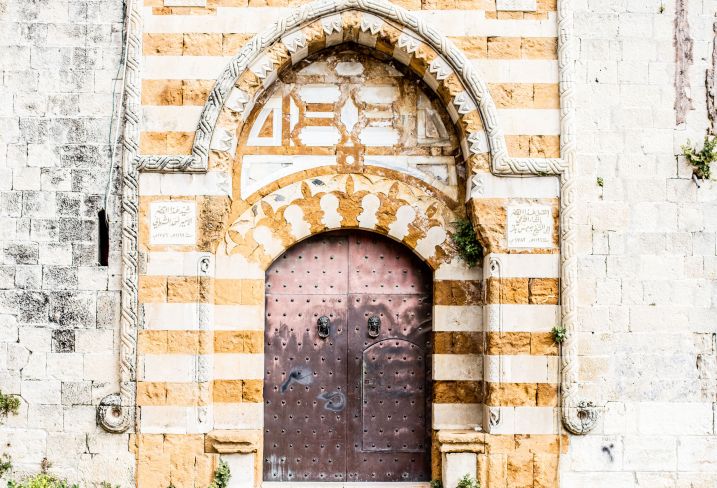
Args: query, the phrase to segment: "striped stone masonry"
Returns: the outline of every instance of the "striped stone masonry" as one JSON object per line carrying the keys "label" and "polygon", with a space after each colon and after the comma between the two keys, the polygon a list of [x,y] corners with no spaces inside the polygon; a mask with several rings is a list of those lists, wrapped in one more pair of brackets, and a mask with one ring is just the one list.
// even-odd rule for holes
{"label": "striped stone masonry", "polygon": [[[433,296],[432,413],[435,452],[448,449],[450,432],[483,431],[470,444],[477,477],[489,487],[518,475],[509,473],[530,454],[538,479],[556,479],[558,350],[549,331],[559,322],[557,212],[559,192],[555,178],[503,179],[489,173],[490,149],[477,108],[462,99],[464,89],[451,69],[429,48],[389,22],[365,13],[349,11],[316,21],[285,37],[239,76],[217,118],[205,174],[141,173],[139,193],[141,275],[138,284],[143,327],[138,336],[138,458],[172,450],[166,443],[188,443],[183,463],[204,462],[197,435],[212,445],[218,433],[262,432],[263,420],[264,272],[279,254],[306,237],[331,229],[358,228],[384,234],[407,245],[434,270]],[[205,6],[168,6],[157,0],[144,4],[140,153],[158,155],[192,155],[198,121],[218,74],[258,29],[290,11],[284,6],[208,0]],[[418,3],[415,10],[450,38],[480,70],[494,103],[510,156],[554,159],[560,156],[560,107],[558,83],[555,3],[541,0],[536,12],[501,12],[492,0],[472,4]],[[546,248],[512,250],[508,243],[507,210],[510,205],[540,205],[549,208],[553,231]],[[152,221],[151,205],[168,201],[190,202],[196,209],[196,245],[153,243],[158,224]],[[486,252],[485,261],[471,270],[463,263],[452,240],[453,222],[466,215],[464,201]],[[254,472],[238,486],[257,486],[261,477],[261,442],[240,461]],[[146,462],[139,467],[139,479],[181,480],[182,473],[164,468],[151,475],[152,464]],[[433,476],[440,479],[445,459],[434,454]],[[499,274],[491,267],[499,260]]]}

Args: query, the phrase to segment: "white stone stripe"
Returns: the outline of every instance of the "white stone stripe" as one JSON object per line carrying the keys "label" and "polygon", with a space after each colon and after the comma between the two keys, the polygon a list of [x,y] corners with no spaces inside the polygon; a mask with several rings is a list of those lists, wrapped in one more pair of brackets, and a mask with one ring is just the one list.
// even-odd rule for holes
{"label": "white stone stripe", "polygon": [[202,174],[182,174],[140,173],[139,190],[141,196],[163,195],[174,196],[194,196],[199,195],[232,196],[232,176],[230,172],[222,171],[209,171]]}
{"label": "white stone stripe", "polygon": [[214,361],[214,379],[221,380],[248,379],[263,379],[264,359],[264,354],[228,353],[218,353],[213,355]]}
{"label": "white stone stripe", "polygon": [[[492,277],[509,278],[559,278],[560,274],[560,258],[559,254],[504,254],[492,253],[484,256],[484,269],[486,274],[486,278]],[[491,259],[497,259],[500,263],[500,267],[492,270],[490,264]],[[522,194],[516,194],[522,197]]]}
{"label": "white stone stripe", "polygon": [[559,378],[558,374],[559,358],[555,356],[527,355],[484,355],[485,365],[485,378],[487,382],[496,383],[540,383],[557,384]]}
{"label": "white stone stripe", "polygon": [[500,331],[507,332],[549,332],[554,327],[559,324],[560,318],[560,307],[555,305],[506,304],[502,305],[493,304],[484,306],[484,313],[486,317],[484,320],[484,330],[492,332]]}
{"label": "white stone stripe", "polygon": [[203,106],[144,106],[142,109],[142,131],[164,132],[168,131],[191,132],[196,130]]}
{"label": "white stone stripe", "polygon": [[433,380],[476,381],[482,379],[482,373],[483,367],[482,360],[482,356],[477,354],[432,354],[433,368]]}
{"label": "white stone stripe", "polygon": [[138,357],[139,369],[139,381],[156,382],[177,382],[186,383],[198,381],[200,355],[188,354],[145,354]]}
{"label": "white stone stripe", "polygon": [[480,181],[479,189],[473,190],[472,197],[477,199],[488,198],[512,198],[518,196],[521,198],[559,198],[559,181],[558,177],[551,176],[547,177],[504,177],[496,176],[490,173],[482,173],[474,176],[474,182]]}
{"label": "white stone stripe", "polygon": [[501,127],[505,135],[560,135],[560,109],[499,109],[497,112]]}
{"label": "white stone stripe", "polygon": [[505,59],[481,59],[472,61],[473,65],[477,68],[485,81],[489,83],[533,83],[556,84],[559,82],[559,73],[558,62],[554,60]]}
{"label": "white stone stripe", "polygon": [[[556,109],[501,109],[497,111],[505,135],[560,135],[560,111]],[[203,106],[144,106],[142,109],[143,115],[142,131],[151,132],[166,132],[170,131],[191,132],[196,131]]]}
{"label": "white stone stripe", "polygon": [[483,279],[482,263],[479,263],[472,268],[468,268],[465,263],[461,258],[457,257],[451,261],[442,263],[439,268],[434,271],[434,280],[469,280],[478,281]]}
{"label": "white stone stripe", "polygon": [[[217,7],[216,14],[210,17],[201,15],[152,15],[152,7],[144,7],[142,11],[144,19],[144,33],[187,33],[191,32],[204,33],[246,33],[253,34],[257,32],[257,27],[269,25],[278,19],[293,12],[294,8],[272,7]],[[548,12],[548,20],[526,20],[486,19],[484,10],[420,10],[411,13],[420,17],[440,32],[447,36],[464,36],[479,32],[484,36],[523,37],[557,37],[556,12]]]}
{"label": "white stone stripe", "polygon": [[212,406],[194,406],[190,407],[172,406],[141,406],[140,411],[139,428],[140,432],[150,434],[191,434],[206,433],[212,430]]}
{"label": "white stone stripe", "polygon": [[141,305],[144,316],[144,328],[155,330],[196,330],[199,328],[200,316],[205,320],[207,324],[211,324],[213,315],[213,305],[209,304],[189,303],[146,303]]}
{"label": "white stone stripe", "polygon": [[213,406],[214,414],[214,428],[218,430],[253,429],[263,429],[263,403],[237,403],[235,404],[216,404]]}
{"label": "white stone stripe", "polygon": [[264,330],[264,305],[220,305],[189,303],[148,303],[142,305],[144,311],[145,321],[144,328],[154,330],[198,330],[200,311],[209,326],[208,330]]}
{"label": "white stone stripe", "polygon": [[490,418],[499,420],[497,425],[490,425],[488,429],[489,433],[494,434],[531,434],[535,435],[544,434],[559,434],[559,416],[556,408],[552,407],[486,407]]}
{"label": "white stone stripe", "polygon": [[147,260],[144,275],[151,276],[198,276],[200,272],[200,261],[204,258],[209,258],[211,264],[212,256],[210,253],[202,252],[150,252],[146,254]]}
{"label": "white stone stripe", "polygon": [[482,425],[482,406],[479,404],[432,404],[432,423],[434,429],[470,429]]}
{"label": "white stone stripe", "polygon": [[[142,78],[148,80],[214,80],[219,76],[231,59],[231,56],[145,56],[143,65]],[[550,60],[494,59],[472,60],[473,65],[477,68],[487,83],[536,83],[555,84],[559,82],[559,73],[557,61]]]}
{"label": "white stone stripe", "polygon": [[215,305],[214,316],[214,325],[216,330],[242,330],[263,331],[265,326],[264,309],[264,304],[260,305]]}
{"label": "white stone stripe", "polygon": [[482,307],[478,306],[463,306],[441,305],[435,305],[433,311],[433,330],[438,332],[442,331],[459,332],[478,332],[482,330]]}
{"label": "white stone stripe", "polygon": [[245,257],[238,253],[234,254],[227,254],[225,244],[221,243],[217,249],[215,257],[216,262],[215,271],[215,277],[218,279],[265,279],[265,272],[257,262],[248,262]]}
{"label": "white stone stripe", "polygon": [[200,372],[200,363],[211,364],[213,361],[213,374],[210,378],[221,380],[250,379],[263,379],[263,370],[264,354],[232,353],[218,353],[207,355],[181,354],[152,354],[140,355],[140,380],[151,382],[178,382],[187,383],[196,381]]}

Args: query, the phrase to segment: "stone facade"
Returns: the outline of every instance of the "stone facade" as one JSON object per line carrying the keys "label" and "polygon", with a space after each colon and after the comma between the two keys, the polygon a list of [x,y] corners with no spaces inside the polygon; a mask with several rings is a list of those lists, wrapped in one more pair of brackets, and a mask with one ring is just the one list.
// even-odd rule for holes
{"label": "stone facade", "polygon": [[[324,2],[319,10],[298,2],[136,0],[127,4],[128,44],[122,52],[122,1],[1,1],[0,186],[2,193],[2,286],[0,292],[0,391],[21,396],[20,411],[0,424],[2,447],[13,459],[13,477],[40,470],[46,458],[52,473],[91,484],[107,480],[125,487],[207,487],[220,458],[231,464],[234,488],[261,485],[264,272],[276,257],[302,238],[332,229],[360,227],[402,241],[434,270],[433,476],[451,487],[467,472],[487,487],[632,486],[708,487],[717,483],[715,268],[714,182],[695,183],[678,147],[688,138],[700,141],[711,120],[704,73],[712,64],[714,1],[610,2],[403,1],[396,8],[385,2]],[[486,251],[484,262],[470,269],[456,256],[453,221],[470,217]],[[98,215],[106,196],[110,225],[109,266],[99,266]],[[112,134],[124,132],[122,182],[111,166]],[[111,128],[113,99],[126,98],[125,126]],[[557,347],[550,331],[562,321],[569,331],[565,345]],[[112,84],[126,55],[125,91]]]}

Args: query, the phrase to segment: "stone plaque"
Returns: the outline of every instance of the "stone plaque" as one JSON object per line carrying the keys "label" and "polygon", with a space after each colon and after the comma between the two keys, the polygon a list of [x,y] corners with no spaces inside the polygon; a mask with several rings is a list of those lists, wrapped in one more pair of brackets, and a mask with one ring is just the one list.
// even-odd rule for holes
{"label": "stone plaque", "polygon": [[496,0],[496,9],[499,11],[526,11],[533,12],[537,10],[537,0]]}
{"label": "stone plaque", "polygon": [[549,248],[553,247],[553,220],[552,207],[544,205],[517,205],[507,207],[507,239],[509,248]]}
{"label": "stone plaque", "polygon": [[194,245],[196,242],[196,205],[194,201],[163,201],[151,203],[150,212],[150,243],[154,245]]}

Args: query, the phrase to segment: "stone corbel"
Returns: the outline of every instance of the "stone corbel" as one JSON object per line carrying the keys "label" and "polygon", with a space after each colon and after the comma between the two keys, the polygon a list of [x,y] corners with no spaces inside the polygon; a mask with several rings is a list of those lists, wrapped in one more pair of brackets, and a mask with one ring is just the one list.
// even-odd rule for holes
{"label": "stone corbel", "polygon": [[591,431],[595,426],[599,417],[599,413],[598,408],[592,402],[586,401],[580,401],[575,405],[565,404],[565,401],[562,407],[563,411],[563,426],[571,433],[577,435],[584,435]]}
{"label": "stone corbel", "polygon": [[262,434],[260,430],[214,430],[205,435],[205,453],[230,454],[250,454],[259,452],[262,440]]}
{"label": "stone corbel", "polygon": [[441,453],[470,453],[481,454],[485,452],[485,434],[481,432],[471,431],[446,431],[442,430],[437,433],[437,439],[439,443]]}
{"label": "stone corbel", "polygon": [[437,438],[439,443],[442,461],[442,478],[443,486],[449,487],[458,485],[460,479],[466,476],[477,479],[478,456],[485,453],[485,433],[473,431],[438,431]]}

